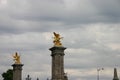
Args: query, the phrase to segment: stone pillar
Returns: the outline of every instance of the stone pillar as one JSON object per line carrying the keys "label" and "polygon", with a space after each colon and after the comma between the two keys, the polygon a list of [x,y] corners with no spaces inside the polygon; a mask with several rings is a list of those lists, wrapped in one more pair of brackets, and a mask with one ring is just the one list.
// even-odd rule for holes
{"label": "stone pillar", "polygon": [[22,68],[23,64],[15,64],[11,65],[13,66],[13,80],[22,80]]}
{"label": "stone pillar", "polygon": [[52,79],[50,80],[64,80],[64,50],[67,48],[63,47],[55,47],[57,46],[51,48],[48,50],[51,50],[52,62]]}
{"label": "stone pillar", "polygon": [[114,70],[114,75],[113,80],[119,80],[117,73],[117,69],[115,67]]}

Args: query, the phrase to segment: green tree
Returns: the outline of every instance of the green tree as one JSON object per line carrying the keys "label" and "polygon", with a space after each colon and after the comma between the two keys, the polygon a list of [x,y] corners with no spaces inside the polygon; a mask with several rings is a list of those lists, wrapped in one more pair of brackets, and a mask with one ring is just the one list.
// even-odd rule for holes
{"label": "green tree", "polygon": [[13,80],[13,70],[12,69],[8,69],[7,71],[2,73],[3,80]]}

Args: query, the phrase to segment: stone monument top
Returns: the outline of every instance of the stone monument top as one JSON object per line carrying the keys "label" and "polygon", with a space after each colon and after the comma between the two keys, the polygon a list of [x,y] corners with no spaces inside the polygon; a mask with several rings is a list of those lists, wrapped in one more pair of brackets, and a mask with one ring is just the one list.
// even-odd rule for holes
{"label": "stone monument top", "polygon": [[62,45],[61,41],[60,41],[63,37],[60,36],[60,34],[53,32],[54,36],[53,38],[54,38],[53,42],[55,47],[61,47]]}
{"label": "stone monument top", "polygon": [[15,62],[15,64],[21,64],[20,59],[20,55],[18,55],[17,51],[13,56],[14,59],[13,59]]}
{"label": "stone monument top", "polygon": [[117,73],[117,69],[115,67],[114,70],[114,75],[113,80],[119,80]]}

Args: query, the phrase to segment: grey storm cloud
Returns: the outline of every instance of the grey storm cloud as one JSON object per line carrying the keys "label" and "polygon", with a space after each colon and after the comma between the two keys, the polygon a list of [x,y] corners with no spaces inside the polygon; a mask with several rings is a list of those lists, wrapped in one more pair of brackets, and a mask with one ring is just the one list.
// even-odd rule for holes
{"label": "grey storm cloud", "polygon": [[[64,26],[70,24],[70,25],[75,24],[83,24],[100,22],[105,23],[119,23],[120,19],[119,13],[120,15],[120,11],[119,6],[120,8],[119,2],[120,4],[119,0],[112,1],[114,0],[106,1],[107,0],[103,1],[104,0],[99,1],[91,0],[92,1],[86,0],[80,0],[82,1],[74,0],[76,1],[69,0],[71,1],[65,0],[60,1],[58,0],[54,0],[50,1],[46,0],[35,0],[37,1],[30,0],[20,1],[10,0],[12,1],[7,1],[6,6],[5,6],[0,10],[1,14],[1,20],[0,18],[1,24],[1,26],[6,27],[10,26],[14,27],[18,27],[19,30],[19,27],[26,26],[30,27],[30,25],[33,27],[39,27],[37,26],[48,27],[53,26],[55,25],[50,25],[50,22],[55,22],[59,24],[59,23],[64,24],[61,26]],[[44,25],[41,25],[42,24]],[[49,25],[46,25],[47,24]]]}

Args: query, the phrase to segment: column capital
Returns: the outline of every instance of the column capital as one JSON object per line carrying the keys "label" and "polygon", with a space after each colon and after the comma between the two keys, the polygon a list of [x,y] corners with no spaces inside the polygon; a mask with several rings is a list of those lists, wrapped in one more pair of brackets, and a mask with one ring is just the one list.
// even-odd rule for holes
{"label": "column capital", "polygon": [[65,50],[67,48],[65,47],[60,47],[54,46],[50,48],[51,49],[48,49],[52,51],[57,49],[58,50]]}
{"label": "column capital", "polygon": [[13,64],[12,67],[13,65],[13,70],[22,70],[22,66],[25,64]]}
{"label": "column capital", "polygon": [[57,47],[55,46],[49,49],[51,52],[51,56],[58,55],[64,55],[64,50],[67,48],[63,47]]}

